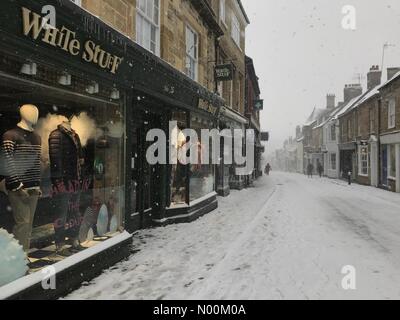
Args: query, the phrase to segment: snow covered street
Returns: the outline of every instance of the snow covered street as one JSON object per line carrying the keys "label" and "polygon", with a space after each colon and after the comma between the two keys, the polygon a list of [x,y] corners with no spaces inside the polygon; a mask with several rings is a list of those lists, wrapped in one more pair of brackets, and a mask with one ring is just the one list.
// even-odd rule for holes
{"label": "snow covered street", "polygon": [[[220,208],[190,224],[183,224],[142,231],[135,237],[134,248],[137,252],[127,261],[122,262],[67,297],[67,299],[337,299],[400,298],[400,199],[400,195],[373,188],[356,185],[349,186],[343,181],[316,178],[312,179],[296,174],[275,173],[270,177],[263,177],[254,188],[232,193],[228,198],[219,198]],[[349,265],[355,267],[357,290],[343,290],[342,285],[342,268]]]}

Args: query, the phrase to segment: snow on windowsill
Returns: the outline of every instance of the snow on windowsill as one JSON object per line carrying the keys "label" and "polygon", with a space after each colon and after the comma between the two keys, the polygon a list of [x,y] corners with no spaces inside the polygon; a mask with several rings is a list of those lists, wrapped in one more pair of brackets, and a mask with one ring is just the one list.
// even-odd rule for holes
{"label": "snow on windowsill", "polygon": [[[123,233],[112,238],[91,248],[89,248],[53,265],[51,267],[55,268],[56,274],[61,272],[75,265],[80,262],[87,260],[103,251],[111,248],[120,243],[132,238],[132,235],[125,231]],[[20,292],[42,282],[45,276],[41,271],[32,274],[24,277],[4,286],[0,288],[0,300],[4,300],[19,293]]]}

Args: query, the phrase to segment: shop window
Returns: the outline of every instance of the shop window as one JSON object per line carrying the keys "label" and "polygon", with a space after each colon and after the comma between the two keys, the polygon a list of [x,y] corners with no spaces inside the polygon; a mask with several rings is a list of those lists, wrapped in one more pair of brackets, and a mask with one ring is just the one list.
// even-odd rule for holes
{"label": "shop window", "polygon": [[389,176],[391,179],[395,179],[396,177],[396,148],[394,144],[392,145],[390,145],[388,149],[389,152],[388,157],[388,168]]}
{"label": "shop window", "polygon": [[[197,147],[197,164],[191,164],[189,174],[190,182],[190,202],[194,201],[215,191],[215,177],[214,166],[212,163],[212,144],[210,138],[209,144],[205,141],[201,141],[201,129],[211,129],[213,125],[212,121],[197,115],[193,115],[191,121],[191,129],[196,130],[198,136]],[[207,152],[209,156],[209,160],[205,158]],[[205,149],[208,144],[208,153]]]}
{"label": "shop window", "polygon": [[160,48],[160,29],[159,25],[160,15],[160,5],[159,0],[138,0],[137,3],[136,28],[136,40],[138,44],[155,54],[159,56]]}
{"label": "shop window", "polygon": [[192,79],[193,80],[197,81],[198,75],[198,40],[198,35],[193,29],[188,26],[186,28],[186,75]]}
{"label": "shop window", "polygon": [[[116,88],[101,85],[98,95],[88,95],[86,89],[93,81],[72,75],[71,90],[60,89],[56,77],[47,77],[58,72],[38,65],[37,82],[16,77],[1,80],[0,91],[2,96],[0,122],[1,151],[0,168],[0,229],[5,229],[8,233],[13,234],[27,256],[26,267],[32,272],[62,260],[72,255],[109,239],[123,230],[125,205],[124,160],[125,127],[123,94],[112,95]],[[107,95],[109,99],[102,99],[101,94]],[[49,85],[41,85],[45,80]]]}
{"label": "shop window", "polygon": [[359,175],[368,176],[369,172],[369,154],[368,147],[360,147],[359,150]]}
{"label": "shop window", "polygon": [[[188,178],[189,166],[181,163],[178,160],[176,163],[171,165],[171,206],[187,204],[188,184]],[[170,150],[170,152],[177,156],[182,149],[185,145],[187,141],[185,136],[182,131],[187,128],[188,121],[186,112],[177,111],[172,113],[172,121],[177,121],[177,126],[172,130],[170,139],[171,141],[171,146],[173,150]]]}

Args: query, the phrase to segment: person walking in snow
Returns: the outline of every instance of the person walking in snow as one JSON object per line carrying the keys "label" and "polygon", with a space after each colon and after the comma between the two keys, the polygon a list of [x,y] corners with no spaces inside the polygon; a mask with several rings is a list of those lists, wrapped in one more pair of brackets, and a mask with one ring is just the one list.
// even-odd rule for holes
{"label": "person walking in snow", "polygon": [[320,176],[321,179],[323,174],[324,169],[323,165],[319,162],[318,163],[317,168],[319,176]]}
{"label": "person walking in snow", "polygon": [[265,172],[267,175],[268,177],[270,175],[270,171],[272,171],[271,165],[268,163],[265,168]]}
{"label": "person walking in snow", "polygon": [[312,178],[313,176],[314,167],[310,161],[307,167],[307,170],[308,178]]}

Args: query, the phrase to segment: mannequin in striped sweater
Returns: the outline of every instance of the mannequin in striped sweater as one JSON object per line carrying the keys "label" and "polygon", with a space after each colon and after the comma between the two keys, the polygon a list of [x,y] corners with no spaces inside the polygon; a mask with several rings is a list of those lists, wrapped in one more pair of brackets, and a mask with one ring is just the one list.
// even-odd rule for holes
{"label": "mannequin in striped sweater", "polygon": [[41,178],[41,138],[34,131],[34,126],[38,123],[39,113],[38,108],[33,105],[23,105],[20,109],[21,120],[15,128],[5,133],[2,140],[2,151],[5,163],[6,181],[6,186],[15,222],[13,233],[15,237],[23,247],[25,251],[29,251],[34,216],[39,198],[41,194],[40,188]]}

